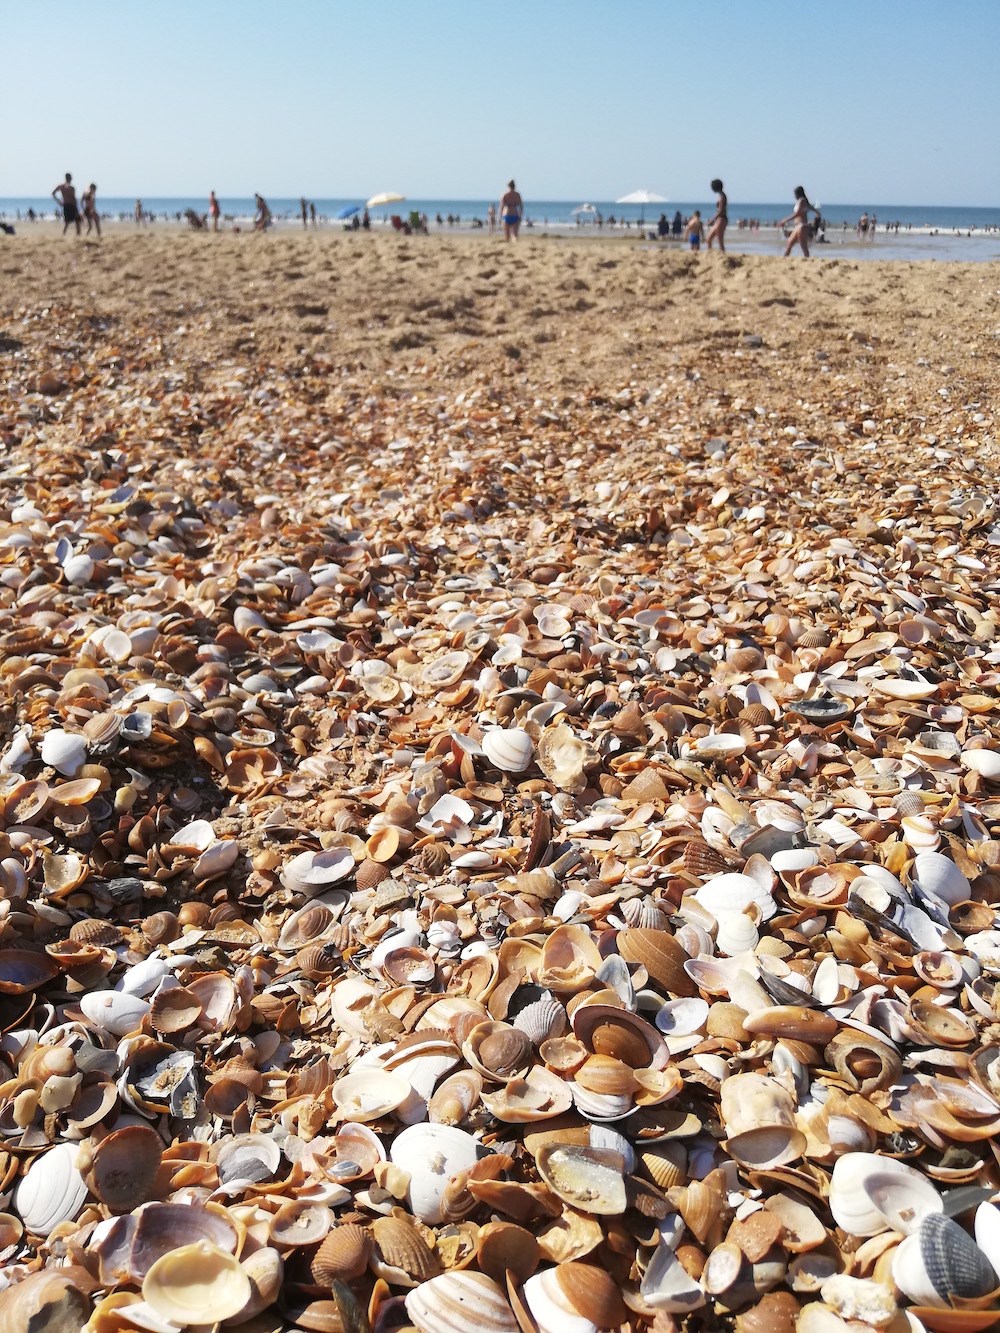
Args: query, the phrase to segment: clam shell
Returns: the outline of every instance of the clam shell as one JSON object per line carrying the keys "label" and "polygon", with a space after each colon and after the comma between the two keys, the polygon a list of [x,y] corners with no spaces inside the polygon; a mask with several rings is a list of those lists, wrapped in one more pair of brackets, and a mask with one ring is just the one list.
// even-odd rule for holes
{"label": "clam shell", "polygon": [[473,1136],[449,1125],[428,1123],[410,1126],[399,1134],[390,1147],[389,1160],[409,1173],[408,1203],[413,1215],[430,1225],[437,1225],[443,1220],[442,1205],[451,1178],[472,1169],[479,1157],[479,1145]]}
{"label": "clam shell", "polygon": [[534,1275],[523,1285],[523,1297],[539,1333],[597,1333],[597,1325],[591,1320],[579,1314],[563,1289],[558,1276],[558,1269],[547,1269]]}
{"label": "clam shell", "polygon": [[0,1294],[0,1326],[12,1333],[76,1333],[88,1320],[90,1302],[74,1281],[79,1269],[73,1274],[47,1269],[40,1272],[31,1273],[10,1285]]}
{"label": "clam shell", "polygon": [[590,985],[602,963],[602,958],[587,929],[583,926],[563,925],[546,937],[536,975],[538,984],[558,994],[575,994]]}
{"label": "clam shell", "polygon": [[88,1192],[86,1183],[75,1165],[78,1151],[77,1144],[61,1143],[33,1160],[14,1191],[12,1206],[28,1232],[44,1236],[60,1223],[74,1219],[82,1207]]}
{"label": "clam shell", "polygon": [[345,1117],[360,1121],[374,1120],[390,1113],[403,1104],[412,1093],[411,1085],[399,1074],[373,1068],[359,1069],[341,1078],[332,1087],[331,1094],[336,1105]]}
{"label": "clam shell", "polygon": [[484,733],[481,747],[495,767],[505,772],[522,773],[531,765],[534,753],[534,745],[528,733],[518,728],[491,728]]}
{"label": "clam shell", "polygon": [[320,852],[308,851],[301,853],[285,865],[280,876],[282,884],[292,891],[313,898],[322,893],[327,885],[338,882],[354,872],[355,860],[350,848],[334,847]]}
{"label": "clam shell", "polygon": [[911,880],[918,890],[940,899],[951,906],[970,899],[970,885],[967,878],[951,859],[938,852],[922,852],[915,859],[911,874]]}
{"label": "clam shell", "polygon": [[532,1052],[530,1038],[517,1028],[496,1021],[487,1021],[475,1027],[462,1046],[463,1054],[475,1070],[491,1083],[507,1083],[526,1074],[531,1065]]}
{"label": "clam shell", "polygon": [[150,1198],[155,1186],[163,1152],[163,1142],[153,1129],[139,1125],[129,1125],[112,1133],[102,1140],[93,1151],[91,1165],[85,1176],[88,1185],[97,1197],[114,1213],[129,1212]]}
{"label": "clam shell", "polygon": [[541,1258],[541,1252],[536,1238],[524,1228],[508,1222],[490,1222],[480,1228],[477,1240],[476,1255],[480,1269],[499,1283],[504,1281],[507,1272],[511,1271],[521,1284],[527,1280],[537,1268]]}
{"label": "clam shell", "polygon": [[252,1297],[251,1279],[233,1255],[203,1240],[170,1251],[155,1262],[147,1273],[142,1285],[143,1299],[159,1316],[182,1326],[214,1323],[238,1315]]}
{"label": "clam shell", "polygon": [[139,1029],[151,1007],[147,1001],[137,996],[124,992],[96,991],[82,997],[80,1007],[86,1017],[96,1026],[118,1036],[124,1036]]}
{"label": "clam shell", "polygon": [[695,995],[695,986],[683,968],[688,956],[679,943],[666,931],[629,928],[618,933],[617,948],[621,957],[630,962],[643,964],[652,979],[673,995],[689,997]]}
{"label": "clam shell", "polygon": [[892,1276],[897,1286],[912,1302],[930,1307],[949,1308],[955,1299],[972,1300],[986,1296],[1000,1287],[1000,1279],[983,1252],[957,1223],[941,1214],[932,1213],[923,1217],[917,1229],[904,1240],[893,1255]]}
{"label": "clam shell", "polygon": [[461,1070],[447,1078],[440,1084],[428,1102],[428,1120],[433,1124],[457,1126],[467,1118],[478,1102],[483,1088],[483,1078],[474,1070]]}
{"label": "clam shell", "polygon": [[830,1183],[829,1206],[836,1222],[847,1233],[862,1236],[874,1236],[888,1227],[905,1234],[911,1233],[925,1215],[942,1212],[943,1202],[934,1186],[922,1173],[903,1162],[869,1153],[855,1152],[842,1155],[835,1164]]}
{"label": "clam shell", "polygon": [[1000,752],[992,749],[977,748],[963,751],[960,756],[963,766],[979,774],[991,782],[1000,779]]}
{"label": "clam shell", "polygon": [[87,740],[81,735],[56,728],[48,732],[43,739],[40,753],[42,762],[54,768],[61,774],[68,777],[74,777],[87,760]]}
{"label": "clam shell", "polygon": [[316,1284],[330,1287],[335,1280],[346,1281],[361,1277],[366,1272],[373,1245],[373,1238],[368,1228],[355,1224],[336,1226],[321,1243],[311,1261],[311,1274]]}
{"label": "clam shell", "polygon": [[775,1080],[756,1073],[733,1075],[722,1083],[720,1113],[727,1132],[727,1146],[731,1155],[744,1166],[765,1170],[786,1164],[800,1155],[806,1144],[805,1136],[795,1125],[795,1103],[785,1088]]}
{"label": "clam shell", "polygon": [[204,1240],[229,1253],[235,1253],[240,1237],[236,1224],[225,1210],[215,1205],[205,1206],[198,1203],[151,1202],[139,1209],[134,1217],[118,1219],[119,1224],[135,1222],[127,1258],[127,1271],[132,1282],[141,1284],[147,1272],[159,1258],[182,1245]]}
{"label": "clam shell", "polygon": [[587,1049],[599,1056],[613,1057],[632,1069],[662,1069],[667,1064],[668,1052],[663,1038],[654,1026],[638,1015],[606,1005],[583,1003],[574,1010],[572,1024],[574,1033]]}
{"label": "clam shell", "polygon": [[564,722],[546,727],[538,741],[536,756],[538,767],[560,790],[575,794],[583,792],[587,785],[586,770],[599,760],[598,752],[593,747],[578,738]]}
{"label": "clam shell", "polygon": [[334,1216],[329,1208],[305,1199],[296,1199],[285,1203],[272,1218],[268,1233],[271,1244],[281,1249],[315,1245],[324,1240],[333,1224]]}
{"label": "clam shell", "polygon": [[616,1152],[573,1145],[551,1144],[542,1147],[535,1158],[540,1177],[563,1201],[584,1212],[600,1215],[619,1215],[627,1205],[622,1155]]}
{"label": "clam shell", "polygon": [[503,1291],[494,1280],[484,1274],[472,1272],[450,1272],[431,1279],[407,1294],[405,1301],[407,1315],[419,1333],[469,1333],[473,1329],[487,1333],[520,1333],[518,1324]]}

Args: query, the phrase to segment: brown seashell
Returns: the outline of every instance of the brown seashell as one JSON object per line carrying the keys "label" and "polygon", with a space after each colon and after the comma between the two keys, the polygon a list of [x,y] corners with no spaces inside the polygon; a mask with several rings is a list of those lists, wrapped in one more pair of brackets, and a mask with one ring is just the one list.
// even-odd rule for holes
{"label": "brown seashell", "polygon": [[151,1025],[158,1031],[169,1033],[183,1031],[195,1025],[202,1012],[202,1006],[197,996],[185,987],[175,987],[158,993],[152,1002],[149,1016]]}
{"label": "brown seashell", "polygon": [[347,1282],[362,1276],[366,1271],[373,1247],[373,1237],[367,1227],[354,1224],[335,1226],[325,1238],[312,1258],[310,1269],[313,1279],[318,1285],[329,1287],[336,1280]]}
{"label": "brown seashell", "polygon": [[151,1128],[135,1125],[112,1132],[93,1149],[89,1169],[83,1172],[88,1187],[114,1213],[129,1212],[151,1198],[162,1158],[163,1144],[158,1134]]}
{"label": "brown seashell", "polygon": [[617,939],[617,946],[620,956],[627,961],[641,964],[645,967],[651,978],[675,996],[694,996],[695,987],[683,968],[688,956],[680,945],[667,931],[630,928],[619,932]]}
{"label": "brown seashell", "polygon": [[774,718],[769,710],[764,704],[754,703],[745,706],[737,715],[740,722],[745,723],[755,728],[768,727],[774,725]]}
{"label": "brown seashell", "polygon": [[589,1264],[570,1262],[559,1265],[556,1271],[558,1283],[567,1299],[582,1317],[589,1320],[600,1328],[615,1328],[629,1317],[617,1282],[605,1269]]}
{"label": "brown seashell", "polygon": [[795,1333],[797,1319],[800,1309],[799,1302],[790,1291],[774,1291],[764,1295],[759,1302],[738,1315],[735,1322],[736,1333]]}
{"label": "brown seashell", "polygon": [[176,915],[169,911],[163,911],[153,914],[142,922],[142,932],[147,941],[155,946],[172,942],[180,936],[180,924]]}
{"label": "brown seashell", "polygon": [[439,1259],[413,1223],[401,1215],[376,1218],[371,1227],[372,1234],[380,1257],[385,1265],[398,1269],[417,1282],[423,1282],[438,1275],[441,1270]]}
{"label": "brown seashell", "polygon": [[632,1067],[624,1062],[607,1055],[590,1055],[581,1067],[576,1071],[575,1080],[577,1084],[587,1090],[603,1096],[631,1096],[637,1091],[638,1086]]}
{"label": "brown seashell", "polygon": [[463,1046],[463,1052],[471,1064],[486,1078],[493,1082],[508,1082],[517,1077],[523,1077],[531,1065],[532,1049],[531,1041],[525,1033],[505,1024],[491,1021],[480,1024],[473,1030]]}
{"label": "brown seashell", "polygon": [[195,901],[190,901],[182,904],[178,909],[177,918],[182,929],[207,927],[211,912],[211,907],[206,903]]}
{"label": "brown seashell", "polygon": [[529,1231],[515,1224],[504,1222],[489,1222],[479,1230],[476,1248],[476,1257],[480,1270],[502,1284],[508,1271],[512,1272],[518,1281],[523,1283],[534,1273],[542,1257],[537,1240]]}
{"label": "brown seashell", "polygon": [[355,882],[358,890],[364,891],[373,889],[392,874],[388,866],[379,861],[368,858],[356,866],[355,875]]}
{"label": "brown seashell", "polygon": [[889,1046],[866,1033],[844,1028],[837,1033],[824,1052],[825,1057],[854,1091],[866,1097],[892,1086],[902,1074],[902,1063],[898,1054]]}
{"label": "brown seashell", "polygon": [[68,933],[68,938],[79,943],[94,945],[101,947],[114,947],[120,943],[123,934],[120,928],[105,920],[89,917],[73,924]]}
{"label": "brown seashell", "polygon": [[685,844],[683,855],[684,868],[692,874],[698,876],[710,876],[725,870],[729,863],[723,855],[703,840],[693,839]]}
{"label": "brown seashell", "polygon": [[745,1030],[752,1035],[787,1039],[821,1045],[828,1044],[840,1027],[837,1020],[816,1010],[796,1005],[777,1005],[748,1014],[743,1023]]}
{"label": "brown seashell", "polygon": [[644,1018],[625,1010],[602,1004],[588,1003],[578,1005],[573,1014],[572,1024],[575,1036],[591,1051],[598,1056],[612,1057],[633,1069],[661,1069],[666,1065],[668,1056],[667,1047],[658,1030]]}
{"label": "brown seashell", "polygon": [[321,981],[343,970],[343,959],[341,953],[331,942],[309,944],[297,953],[295,959],[296,966],[310,980]]}
{"label": "brown seashell", "polygon": [[68,1272],[48,1268],[42,1271],[29,1274],[0,1292],[0,1326],[8,1333],[76,1333],[88,1320],[90,1313],[90,1301]]}
{"label": "brown seashell", "polygon": [[651,1146],[640,1151],[640,1159],[651,1180],[663,1190],[685,1185],[687,1178],[687,1151],[681,1143],[665,1143]]}

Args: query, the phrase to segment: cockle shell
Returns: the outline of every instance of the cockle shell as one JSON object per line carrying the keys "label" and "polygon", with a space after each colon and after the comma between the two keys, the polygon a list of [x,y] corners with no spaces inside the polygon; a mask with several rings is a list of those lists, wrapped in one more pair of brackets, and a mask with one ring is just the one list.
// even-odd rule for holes
{"label": "cockle shell", "polygon": [[515,773],[524,772],[531,764],[534,752],[534,745],[528,733],[518,728],[490,728],[483,734],[482,749],[493,764],[504,772]]}
{"label": "cockle shell", "polygon": [[371,1229],[377,1252],[377,1261],[373,1260],[373,1268],[377,1273],[380,1267],[398,1270],[399,1277],[394,1277],[395,1281],[403,1280],[403,1284],[413,1286],[439,1275],[441,1266],[438,1254],[429,1244],[417,1226],[397,1210],[392,1216],[376,1218]]}
{"label": "cockle shell", "polygon": [[75,1164],[79,1146],[68,1142],[58,1144],[32,1162],[14,1192],[12,1205],[27,1231],[39,1235],[47,1235],[58,1223],[75,1219],[87,1196],[87,1186]]}
{"label": "cockle shell", "polygon": [[519,1333],[518,1324],[502,1290],[492,1278],[477,1272],[450,1272],[430,1279],[408,1293],[405,1300],[406,1312],[415,1328],[421,1333],[480,1333]]}
{"label": "cockle shell", "polygon": [[563,1035],[569,1026],[565,1007],[548,991],[544,991],[537,999],[518,1010],[517,1014],[510,1020],[513,1026],[524,1032],[537,1048],[547,1039]]}
{"label": "cockle shell", "polygon": [[1000,1284],[1000,1279],[983,1252],[956,1222],[938,1213],[930,1213],[922,1218],[916,1230],[906,1237],[893,1256],[892,1275],[897,1287],[916,1305],[947,1309],[955,1299],[975,1300],[995,1291]]}
{"label": "cockle shell", "polygon": [[43,763],[49,765],[65,776],[74,777],[87,760],[87,740],[81,735],[56,728],[48,732],[43,739],[40,753]]}
{"label": "cockle shell", "polygon": [[450,1181],[456,1176],[471,1169],[479,1158],[479,1145],[473,1136],[449,1125],[428,1123],[409,1126],[397,1136],[390,1147],[389,1160],[409,1174],[408,1203],[414,1215],[430,1225],[438,1225],[442,1220],[442,1201]]}
{"label": "cockle shell", "polygon": [[147,1273],[142,1286],[142,1297],[159,1316],[182,1326],[215,1323],[239,1314],[253,1295],[250,1279],[235,1257],[207,1241],[202,1240],[170,1251],[154,1263]]}
{"label": "cockle shell", "polygon": [[336,1226],[320,1244],[311,1261],[311,1271],[313,1278],[319,1285],[331,1286],[334,1280],[348,1281],[362,1276],[367,1268],[372,1249],[373,1239],[370,1231],[365,1227],[354,1224]]}

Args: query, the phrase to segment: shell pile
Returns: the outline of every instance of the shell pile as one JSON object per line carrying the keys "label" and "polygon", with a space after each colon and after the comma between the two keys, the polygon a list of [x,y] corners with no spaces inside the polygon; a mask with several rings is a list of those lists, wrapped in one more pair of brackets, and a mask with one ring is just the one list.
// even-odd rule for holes
{"label": "shell pile", "polygon": [[992,443],[974,388],[872,406],[867,356],[846,341],[832,409],[787,388],[757,342],[683,372],[665,351],[626,381],[558,390],[545,362],[459,347],[415,361],[403,341],[383,374],[296,355],[164,363],[177,315],[156,309],[116,335],[38,300],[5,342],[0,526],[0,1328],[169,1333],[194,1326],[343,1333],[575,1333],[735,1325],[743,1333],[974,1333],[1000,1319],[1000,645]]}

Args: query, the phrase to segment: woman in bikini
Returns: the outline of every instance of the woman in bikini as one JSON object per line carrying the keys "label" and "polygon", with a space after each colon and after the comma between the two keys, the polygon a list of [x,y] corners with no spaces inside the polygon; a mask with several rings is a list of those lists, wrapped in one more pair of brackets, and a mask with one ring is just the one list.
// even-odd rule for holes
{"label": "woman in bikini", "polygon": [[516,190],[514,180],[510,180],[506,191],[500,201],[500,215],[503,226],[505,240],[517,240],[519,228],[522,220],[523,212],[523,203],[520,193]]}
{"label": "woman in bikini", "polygon": [[794,191],[795,203],[793,213],[780,221],[779,225],[783,228],[789,222],[793,223],[793,229],[786,246],[784,253],[785,257],[789,255],[796,244],[800,245],[804,257],[809,257],[808,239],[809,235],[808,218],[809,212],[817,213],[816,208],[810,203],[802,186],[797,186]]}
{"label": "woman in bikini", "polygon": [[717,195],[717,204],[716,213],[710,221],[707,237],[707,249],[712,249],[713,241],[717,239],[720,252],[725,253],[724,236],[728,220],[727,211],[727,197],[723,188],[723,181],[717,178],[711,182],[711,188]]}

